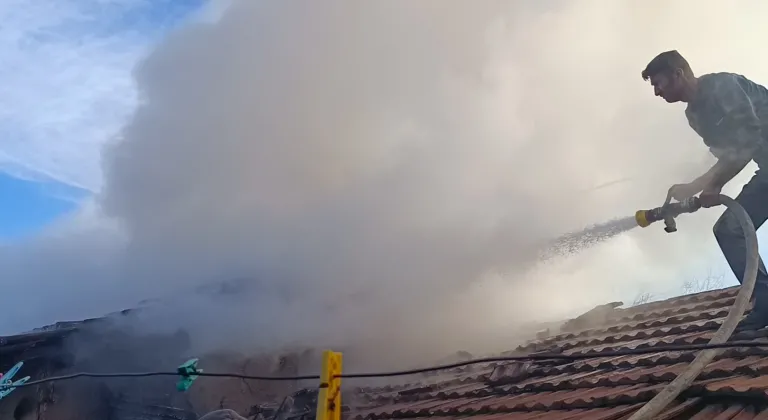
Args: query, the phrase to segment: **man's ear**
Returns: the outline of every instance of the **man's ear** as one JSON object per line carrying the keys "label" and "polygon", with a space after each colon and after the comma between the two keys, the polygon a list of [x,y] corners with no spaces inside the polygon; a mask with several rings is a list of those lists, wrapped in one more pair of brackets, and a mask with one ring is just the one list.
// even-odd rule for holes
{"label": "man's ear", "polygon": [[678,68],[676,68],[673,73],[675,79],[683,79],[684,77],[684,72],[682,69]]}

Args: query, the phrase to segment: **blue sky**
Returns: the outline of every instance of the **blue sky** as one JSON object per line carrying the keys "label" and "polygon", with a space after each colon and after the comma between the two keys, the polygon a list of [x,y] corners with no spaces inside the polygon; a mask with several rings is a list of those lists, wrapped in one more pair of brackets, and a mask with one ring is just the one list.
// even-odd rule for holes
{"label": "blue sky", "polygon": [[0,30],[0,117],[0,241],[12,240],[34,234],[61,216],[77,208],[79,202],[99,191],[103,181],[100,152],[105,143],[113,140],[136,105],[137,97],[132,78],[132,69],[163,36],[207,6],[209,0],[7,0],[0,3],[0,18],[4,23]]}
{"label": "blue sky", "polygon": [[80,201],[90,195],[89,191],[68,185],[60,182],[30,181],[18,178],[2,173],[0,177],[0,198],[3,204],[0,208],[0,240],[11,240],[23,237],[34,232],[62,215],[75,209]]}

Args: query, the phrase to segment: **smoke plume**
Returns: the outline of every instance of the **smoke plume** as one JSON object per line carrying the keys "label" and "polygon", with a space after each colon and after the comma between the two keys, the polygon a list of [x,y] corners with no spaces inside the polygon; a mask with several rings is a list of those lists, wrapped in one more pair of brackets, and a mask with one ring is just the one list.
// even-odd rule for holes
{"label": "smoke plume", "polygon": [[201,347],[266,347],[292,344],[397,346],[396,354],[424,354],[517,345],[515,330],[532,321],[558,319],[636,293],[638,286],[665,291],[691,267],[718,253],[710,234],[713,211],[679,221],[680,232],[671,236],[657,230],[636,231],[559,262],[542,266],[535,261],[543,246],[565,232],[660,205],[670,184],[690,180],[712,163],[705,147],[687,126],[681,105],[665,105],[640,78],[640,71],[657,52],[678,48],[697,72],[736,71],[763,82],[768,63],[753,54],[767,29],[749,7],[723,9],[717,2],[627,3],[544,1],[528,2],[439,0],[363,2],[328,0],[321,2],[234,1],[218,22],[190,25],[169,36],[134,72],[142,103],[115,142],[104,151],[105,188],[78,216],[27,243],[4,247],[0,260],[7,296],[25,296],[11,303],[17,316],[1,321],[6,332],[62,320],[94,316],[131,306],[144,299],[161,299],[146,312],[147,325],[190,328]]}

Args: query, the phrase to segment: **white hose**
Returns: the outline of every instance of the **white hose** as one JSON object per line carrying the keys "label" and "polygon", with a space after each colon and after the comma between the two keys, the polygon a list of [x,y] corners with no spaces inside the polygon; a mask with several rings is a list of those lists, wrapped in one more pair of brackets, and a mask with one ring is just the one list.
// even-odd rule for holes
{"label": "white hose", "polygon": [[[731,198],[720,194],[720,200],[737,219],[743,231],[746,244],[746,266],[740,290],[722,325],[710,340],[709,344],[718,344],[725,343],[733,333],[741,319],[744,312],[749,304],[752,293],[755,286],[759,263],[759,256],[756,232],[750,217],[741,205]],[[723,349],[708,349],[700,352],[689,366],[686,371],[678,376],[650,401],[628,419],[630,420],[651,420],[664,410],[680,393],[687,389],[701,372]]]}

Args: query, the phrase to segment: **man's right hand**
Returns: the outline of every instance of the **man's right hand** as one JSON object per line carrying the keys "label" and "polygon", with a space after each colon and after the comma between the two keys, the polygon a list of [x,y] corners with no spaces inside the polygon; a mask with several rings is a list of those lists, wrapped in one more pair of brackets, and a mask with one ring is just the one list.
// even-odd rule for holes
{"label": "man's right hand", "polygon": [[694,196],[703,190],[697,183],[687,183],[685,184],[676,184],[672,186],[669,190],[668,195],[677,201],[681,201],[689,198]]}

